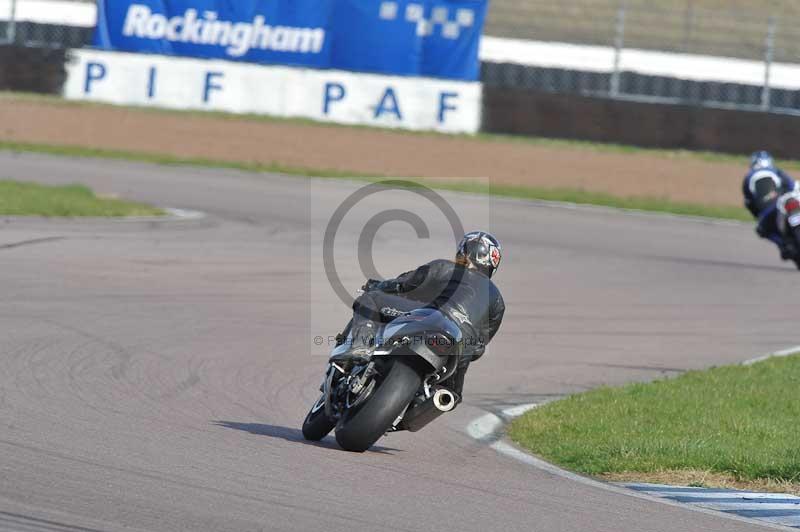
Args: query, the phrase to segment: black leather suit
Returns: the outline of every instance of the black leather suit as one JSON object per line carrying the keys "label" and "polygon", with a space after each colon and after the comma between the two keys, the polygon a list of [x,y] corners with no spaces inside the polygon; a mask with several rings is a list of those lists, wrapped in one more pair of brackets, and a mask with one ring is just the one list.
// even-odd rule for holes
{"label": "black leather suit", "polygon": [[465,352],[473,361],[484,354],[485,347],[498,331],[505,311],[505,304],[499,291],[492,281],[482,273],[447,260],[436,260],[397,277],[377,284],[375,288],[386,293],[401,295],[405,298],[421,303],[420,307],[436,308],[448,315],[461,329],[464,336]]}
{"label": "black leather suit", "polygon": [[462,329],[464,345],[464,355],[458,371],[447,384],[461,395],[466,370],[470,362],[478,359],[484,354],[486,346],[499,330],[505,311],[505,304],[499,291],[492,281],[484,274],[447,260],[436,260],[392,279],[368,286],[372,290],[378,290],[387,294],[395,294],[418,304],[418,308],[436,308],[449,316]]}

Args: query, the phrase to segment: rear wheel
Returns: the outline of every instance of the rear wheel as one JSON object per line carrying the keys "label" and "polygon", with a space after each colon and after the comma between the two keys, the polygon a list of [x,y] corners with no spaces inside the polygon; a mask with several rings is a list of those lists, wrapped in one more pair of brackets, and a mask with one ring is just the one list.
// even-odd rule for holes
{"label": "rear wheel", "polygon": [[336,427],[336,440],[343,449],[355,452],[364,452],[391,428],[394,422],[413,399],[422,382],[422,376],[402,356],[394,360],[385,377],[378,385],[366,402],[357,409],[346,412]]}
{"label": "rear wheel", "polygon": [[327,417],[324,406],[325,398],[323,394],[309,412],[304,420],[302,428],[302,432],[305,439],[311,441],[319,441],[332,431],[337,423]]}

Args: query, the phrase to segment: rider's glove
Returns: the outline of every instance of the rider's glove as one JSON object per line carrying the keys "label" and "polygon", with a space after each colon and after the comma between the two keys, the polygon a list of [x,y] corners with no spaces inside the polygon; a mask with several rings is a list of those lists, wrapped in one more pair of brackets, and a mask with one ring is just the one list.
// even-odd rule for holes
{"label": "rider's glove", "polygon": [[381,282],[381,281],[373,279],[369,279],[362,287],[363,292],[367,292],[376,289]]}

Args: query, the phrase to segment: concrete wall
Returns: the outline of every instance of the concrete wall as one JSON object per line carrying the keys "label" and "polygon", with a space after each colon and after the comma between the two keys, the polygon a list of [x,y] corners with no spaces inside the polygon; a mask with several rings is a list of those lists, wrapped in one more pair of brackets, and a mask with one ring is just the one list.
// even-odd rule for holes
{"label": "concrete wall", "polygon": [[66,78],[66,53],[65,49],[30,48],[15,46],[0,46],[0,90],[30,92],[48,94],[60,94]]}
{"label": "concrete wall", "polygon": [[781,157],[800,158],[800,116],[717,109],[697,106],[637,103],[575,95],[556,94],[520,89],[501,88],[484,86],[483,130],[487,132],[583,140],[634,145],[646,147],[679,148],[737,153],[745,153],[761,148],[768,149]]}

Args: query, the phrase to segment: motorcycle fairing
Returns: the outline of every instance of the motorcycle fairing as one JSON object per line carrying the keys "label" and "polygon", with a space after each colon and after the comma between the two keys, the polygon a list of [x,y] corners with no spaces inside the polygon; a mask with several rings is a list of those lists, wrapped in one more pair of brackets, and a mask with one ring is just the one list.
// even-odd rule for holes
{"label": "motorcycle fairing", "polygon": [[[383,328],[376,337],[376,346],[375,355],[380,356],[392,354],[397,345],[402,345],[426,361],[437,372],[443,368],[451,356],[457,356],[463,351],[462,332],[454,322],[439,310],[431,308],[421,308],[413,311],[392,321]],[[455,345],[452,352],[445,356],[433,352],[430,348],[427,341],[428,335],[436,333],[443,334]]]}

